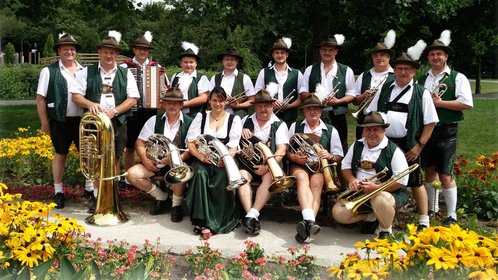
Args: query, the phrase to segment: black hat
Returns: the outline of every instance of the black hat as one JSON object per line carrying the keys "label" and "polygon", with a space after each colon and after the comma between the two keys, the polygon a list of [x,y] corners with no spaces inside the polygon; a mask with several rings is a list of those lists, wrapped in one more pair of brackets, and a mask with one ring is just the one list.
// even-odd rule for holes
{"label": "black hat", "polygon": [[377,43],[374,48],[369,51],[370,56],[372,53],[381,52],[390,53],[388,54],[392,57],[394,56],[394,52],[391,48],[394,46],[396,34],[394,30],[389,30],[385,38],[383,43]]}
{"label": "black hat", "polygon": [[184,52],[183,52],[178,56],[180,60],[184,57],[188,56],[189,57],[194,57],[198,62],[200,59],[199,55],[198,57],[199,48],[194,44],[189,42],[183,41],[182,43],[182,47],[184,50]]}
{"label": "black hat", "polygon": [[264,103],[271,103],[277,100],[271,96],[270,92],[265,89],[258,91],[255,95],[255,100],[251,102],[253,103],[251,104]]}
{"label": "black hat", "polygon": [[53,49],[57,52],[58,47],[64,45],[73,45],[76,49],[77,51],[81,50],[81,46],[70,34],[60,33],[59,36],[58,42],[54,45]]}
{"label": "black hat", "polygon": [[167,89],[166,93],[161,95],[160,99],[164,101],[186,101],[182,93],[178,87],[173,87]]}
{"label": "black hat", "polygon": [[237,51],[233,48],[229,48],[222,53],[217,56],[219,60],[223,60],[223,57],[226,56],[232,56],[237,58],[240,64],[241,63],[243,62],[243,57],[239,55]]}
{"label": "black hat", "polygon": [[117,31],[111,30],[110,32],[109,30],[108,36],[103,39],[99,45],[96,46],[99,48],[104,47],[116,49],[116,50],[120,51],[121,49],[119,45],[119,43],[121,39],[121,33]]}
{"label": "black hat", "polygon": [[434,40],[434,42],[425,50],[427,55],[430,50],[436,49],[440,49],[444,51],[449,55],[453,54],[454,52],[452,48],[449,45],[451,41],[451,32],[448,30],[444,30],[441,34],[439,39]]}
{"label": "black hat", "polygon": [[338,48],[340,48],[343,43],[344,43],[345,37],[341,34],[337,34],[333,35],[330,35],[322,39],[319,44],[316,45],[316,47],[326,46],[330,46]]}
{"label": "black hat", "polygon": [[362,123],[357,125],[360,127],[365,127],[380,126],[384,128],[390,127],[389,126],[390,124],[389,123],[385,123],[384,119],[380,113],[375,111],[370,111],[372,112],[367,113]]}
{"label": "black hat", "polygon": [[312,93],[311,95],[306,98],[300,108],[301,109],[309,107],[319,107],[323,108],[326,106],[323,106],[321,101],[320,100],[316,95]]}
{"label": "black hat", "polygon": [[283,38],[280,38],[275,41],[270,49],[270,52],[272,52],[275,50],[284,50],[288,52],[289,52],[292,45],[292,41],[291,38],[285,37],[281,37]]}
{"label": "black hat", "polygon": [[153,38],[151,33],[149,32],[151,31],[146,31],[145,34],[142,35],[135,40],[134,44],[130,45],[133,47],[140,47],[149,49],[153,49],[153,47],[151,45],[152,38]]}

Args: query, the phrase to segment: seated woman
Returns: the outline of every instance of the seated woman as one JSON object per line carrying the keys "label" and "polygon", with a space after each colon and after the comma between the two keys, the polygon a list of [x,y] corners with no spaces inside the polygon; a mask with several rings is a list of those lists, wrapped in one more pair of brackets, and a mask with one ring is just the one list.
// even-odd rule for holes
{"label": "seated woman", "polygon": [[[226,146],[232,157],[235,156],[242,131],[242,125],[240,117],[229,114],[224,110],[227,96],[223,88],[217,86],[210,92],[208,101],[212,111],[199,112],[192,122],[187,135],[187,146],[190,152],[195,158],[193,165],[194,175],[190,182],[187,197],[187,204],[189,208],[191,221],[194,226],[194,233],[206,235],[207,234],[228,233],[236,227],[240,216],[239,204],[235,190],[227,191],[228,178],[224,162],[220,159],[216,166],[211,163],[208,155],[200,152],[196,145],[196,138],[200,135],[209,135],[218,139]],[[238,169],[237,165],[228,167]]]}

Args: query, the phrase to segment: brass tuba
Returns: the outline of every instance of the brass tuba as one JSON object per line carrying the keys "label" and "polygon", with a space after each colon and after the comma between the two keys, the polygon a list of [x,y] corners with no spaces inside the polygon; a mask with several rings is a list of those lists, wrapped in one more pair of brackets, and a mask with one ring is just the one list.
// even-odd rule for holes
{"label": "brass tuba", "polygon": [[293,186],[296,180],[295,176],[286,176],[279,164],[276,160],[274,155],[269,147],[261,141],[255,144],[256,149],[260,150],[268,167],[270,173],[273,179],[272,183],[269,188],[269,192],[278,193],[284,191]]}
{"label": "brass tuba", "polygon": [[195,141],[196,149],[201,153],[205,154],[209,157],[209,161],[217,167],[219,160],[223,160],[226,170],[229,182],[226,188],[229,192],[230,191],[237,188],[245,184],[247,181],[241,174],[239,169],[235,161],[226,147],[220,140],[210,135],[199,135]]}
{"label": "brass tuba", "polygon": [[[181,150],[169,139],[165,136],[160,134],[152,134],[149,138],[145,145],[146,151],[146,156],[150,159],[160,163],[164,157],[170,157],[170,170],[165,174],[164,179],[166,183],[171,184],[184,183],[188,181],[192,178],[193,174],[192,168],[184,163],[181,158]],[[158,168],[165,167],[161,164],[157,164]]]}
{"label": "brass tuba", "polygon": [[115,165],[114,136],[114,130],[110,119],[105,113],[100,112],[96,115],[87,112],[82,116],[79,129],[80,147],[80,168],[84,176],[88,179],[93,181],[98,180],[99,188],[95,212],[84,220],[88,223],[101,226],[110,226],[126,222],[130,218],[121,210],[118,193],[118,179],[126,174],[120,175],[116,175]]}
{"label": "brass tuba", "polygon": [[[392,177],[388,180],[379,188],[369,193],[364,193],[361,191],[357,192],[353,192],[354,199],[344,199],[341,194],[341,199],[338,199],[341,204],[349,211],[354,215],[357,215],[358,208],[373,197],[379,193],[385,190],[402,178],[408,175],[414,171],[419,167],[419,164],[413,164],[403,171],[397,175]],[[373,177],[378,177],[376,173]]]}

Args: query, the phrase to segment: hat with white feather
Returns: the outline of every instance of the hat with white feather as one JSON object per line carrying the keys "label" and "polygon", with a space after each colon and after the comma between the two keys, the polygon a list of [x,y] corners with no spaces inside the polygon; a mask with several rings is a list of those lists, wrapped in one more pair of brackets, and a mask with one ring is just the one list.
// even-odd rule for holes
{"label": "hat with white feather", "polygon": [[108,33],[108,36],[103,39],[99,45],[96,46],[99,48],[99,49],[103,47],[112,48],[117,50],[120,51],[121,49],[119,45],[119,43],[121,40],[122,34],[119,32],[114,30],[110,30]]}
{"label": "hat with white feather", "polygon": [[408,48],[407,52],[403,52],[400,57],[399,57],[394,61],[394,65],[401,64],[409,64],[413,66],[417,69],[421,66],[420,65],[417,61],[419,60],[422,53],[427,45],[424,40],[419,40],[415,45],[409,48]]}
{"label": "hat with white feather", "polygon": [[330,35],[322,39],[319,44],[316,45],[316,47],[326,46],[330,46],[334,47],[339,48],[341,47],[345,40],[345,36],[342,34],[337,34],[333,35]]}
{"label": "hat with white feather", "polygon": [[383,43],[380,42],[376,44],[374,48],[370,50],[369,54],[371,55],[371,54],[379,52],[383,52],[387,53],[392,57],[394,56],[394,52],[392,49],[393,45],[394,46],[396,34],[394,30],[389,30],[385,38]]}
{"label": "hat with white feather", "polygon": [[270,50],[270,52],[273,52],[275,50],[284,50],[288,52],[289,52],[292,45],[292,39],[287,37],[283,37],[278,39],[273,43],[273,44]]}
{"label": "hat with white feather", "polygon": [[200,59],[199,55],[198,57],[199,49],[195,44],[189,42],[183,41],[181,46],[184,50],[184,52],[183,52],[178,56],[180,60],[184,57],[194,57],[198,62]]}
{"label": "hat with white feather", "polygon": [[259,91],[255,94],[255,99],[252,103],[252,104],[263,103],[271,103],[277,100],[273,98],[275,97],[278,91],[278,84],[274,82],[270,82],[266,87],[266,88]]}
{"label": "hat with white feather", "polygon": [[146,31],[143,35],[139,36],[131,46],[134,47],[138,47],[150,49],[154,49],[153,48],[151,45],[151,44],[153,37],[150,31]]}
{"label": "hat with white feather", "polygon": [[73,45],[77,50],[78,52],[81,48],[81,45],[69,34],[63,32],[59,34],[59,37],[57,43],[54,45],[53,50],[57,52],[58,47],[64,45]]}
{"label": "hat with white feather", "polygon": [[450,55],[454,53],[453,49],[448,45],[451,43],[451,31],[449,30],[444,30],[441,34],[439,39],[434,40],[434,41],[426,50],[427,54],[430,50],[436,49],[440,49],[444,51],[448,54]]}

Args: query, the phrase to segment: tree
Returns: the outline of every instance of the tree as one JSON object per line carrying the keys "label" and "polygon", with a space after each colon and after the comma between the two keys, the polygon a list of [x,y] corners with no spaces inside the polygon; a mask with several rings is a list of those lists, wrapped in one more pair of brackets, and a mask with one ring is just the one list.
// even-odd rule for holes
{"label": "tree", "polygon": [[55,54],[54,49],[53,51],[54,44],[55,46],[54,39],[52,33],[50,33],[47,37],[47,39],[44,45],[43,52],[43,56],[46,57],[54,56]]}
{"label": "tree", "polygon": [[6,46],[4,50],[4,60],[6,64],[14,64],[15,62],[15,49],[13,45],[9,42]]}

